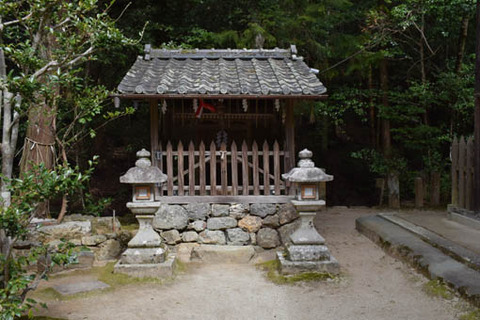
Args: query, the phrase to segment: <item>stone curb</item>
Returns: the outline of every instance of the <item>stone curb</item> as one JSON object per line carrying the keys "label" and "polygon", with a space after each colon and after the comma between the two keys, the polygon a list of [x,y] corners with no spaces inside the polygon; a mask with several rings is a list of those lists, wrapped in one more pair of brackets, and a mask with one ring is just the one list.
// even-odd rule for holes
{"label": "stone curb", "polygon": [[361,233],[382,247],[385,251],[406,261],[418,269],[431,279],[440,279],[458,292],[477,306],[480,306],[480,272],[470,268],[447,255],[440,250],[432,246],[414,234],[391,222],[379,216],[367,216],[356,219],[356,229]]}
{"label": "stone curb", "polygon": [[450,219],[457,222],[474,228],[480,231],[480,220],[471,217],[460,213],[452,212],[448,212],[448,215]]}
{"label": "stone curb", "polygon": [[394,215],[390,214],[379,214],[380,217],[405,229],[419,237],[424,241],[436,248],[440,249],[444,253],[475,270],[480,271],[480,255],[477,254],[431,231]]}

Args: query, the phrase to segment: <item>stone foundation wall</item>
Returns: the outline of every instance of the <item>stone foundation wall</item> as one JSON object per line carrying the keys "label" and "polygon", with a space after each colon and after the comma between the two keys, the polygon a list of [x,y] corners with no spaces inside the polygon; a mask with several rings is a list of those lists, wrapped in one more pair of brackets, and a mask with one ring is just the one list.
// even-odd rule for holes
{"label": "stone foundation wall", "polygon": [[299,225],[298,214],[291,204],[265,204],[261,203],[245,204],[226,204],[192,203],[187,205],[162,204],[157,212],[153,222],[153,226],[167,244],[174,245],[181,243],[192,243],[226,245],[257,245],[267,250],[288,243],[288,237]]}
{"label": "stone foundation wall", "polygon": [[61,238],[69,242],[78,247],[78,263],[71,264],[67,268],[74,268],[91,267],[94,262],[98,262],[114,260],[126,249],[128,243],[133,236],[130,232],[122,229],[119,221],[115,218],[115,231],[113,231],[113,221],[112,217],[97,217],[86,215],[75,214],[71,215],[67,215],[61,224],[56,224],[56,220],[48,219],[35,221],[31,226],[31,229],[27,239],[22,241],[17,241],[14,247],[20,254],[27,254],[31,248],[45,243],[51,247],[55,247],[62,243]]}

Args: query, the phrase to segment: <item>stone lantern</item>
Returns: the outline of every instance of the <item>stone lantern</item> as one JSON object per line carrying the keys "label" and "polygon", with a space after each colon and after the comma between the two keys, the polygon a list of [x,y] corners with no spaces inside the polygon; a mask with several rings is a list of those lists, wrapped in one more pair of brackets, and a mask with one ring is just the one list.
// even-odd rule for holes
{"label": "stone lantern", "polygon": [[333,176],[325,174],[322,169],[315,167],[314,163],[311,159],[313,154],[310,150],[305,149],[299,152],[299,158],[298,167],[293,168],[290,172],[283,174],[282,178],[291,182],[296,191],[295,200],[290,201],[299,213],[301,226],[289,236],[293,244],[287,247],[286,254],[279,252],[278,256],[281,266],[281,273],[288,274],[304,272],[324,272],[334,274],[338,274],[339,270],[339,265],[335,258],[331,256],[323,238],[314,227],[313,220],[316,215],[325,205],[325,201],[319,199],[320,187],[320,183],[333,180]]}
{"label": "stone lantern", "polygon": [[158,168],[151,165],[150,156],[150,152],[142,148],[136,155],[138,159],[133,167],[128,170],[125,175],[120,177],[120,183],[132,184],[132,201],[127,203],[127,207],[132,211],[139,223],[139,229],[134,238],[132,238],[128,244],[128,248],[122,255],[120,260],[115,267],[115,272],[124,273],[138,277],[158,277],[171,276],[173,269],[174,257],[168,255],[166,250],[161,245],[161,238],[158,233],[153,230],[152,223],[156,212],[160,206],[160,201],[155,201],[155,185],[166,182],[167,176]]}

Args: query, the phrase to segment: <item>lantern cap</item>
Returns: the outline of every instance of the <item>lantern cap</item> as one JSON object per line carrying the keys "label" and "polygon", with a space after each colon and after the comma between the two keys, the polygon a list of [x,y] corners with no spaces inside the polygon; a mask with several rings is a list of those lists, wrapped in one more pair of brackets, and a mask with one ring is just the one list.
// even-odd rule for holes
{"label": "lantern cap", "polygon": [[130,168],[124,175],[120,177],[120,183],[137,184],[151,184],[162,183],[166,181],[167,177],[158,167],[152,166],[149,158],[151,154],[146,149],[142,149],[135,154],[138,158],[135,163],[135,167]]}
{"label": "lantern cap", "polygon": [[328,181],[333,181],[333,175],[327,175],[322,169],[315,167],[315,165],[311,158],[313,154],[309,149],[304,149],[298,153],[300,159],[296,167],[290,170],[288,173],[282,174],[283,179],[291,182],[302,183],[312,183]]}

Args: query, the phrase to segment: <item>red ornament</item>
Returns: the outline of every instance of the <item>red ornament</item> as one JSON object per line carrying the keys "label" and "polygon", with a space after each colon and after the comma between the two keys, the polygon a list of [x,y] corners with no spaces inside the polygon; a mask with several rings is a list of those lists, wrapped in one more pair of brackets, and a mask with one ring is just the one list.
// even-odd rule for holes
{"label": "red ornament", "polygon": [[195,114],[195,115],[196,118],[200,118],[203,112],[203,110],[204,108],[210,111],[215,113],[216,111],[215,107],[214,106],[203,101],[203,99],[199,99],[199,105]]}

